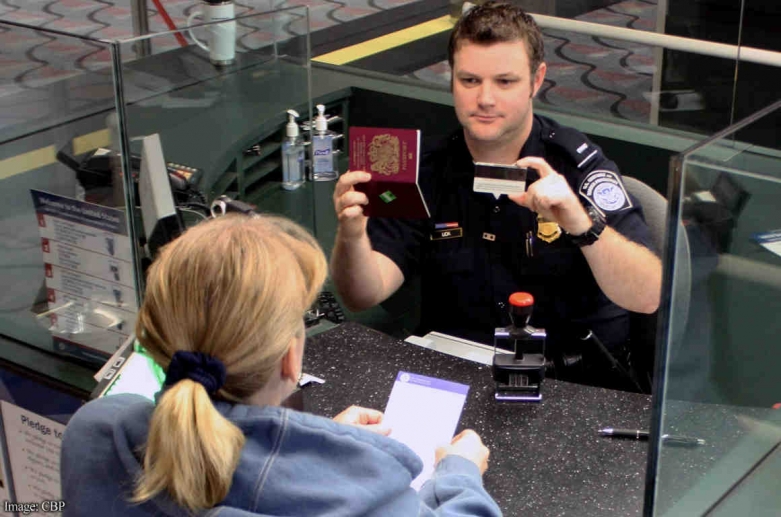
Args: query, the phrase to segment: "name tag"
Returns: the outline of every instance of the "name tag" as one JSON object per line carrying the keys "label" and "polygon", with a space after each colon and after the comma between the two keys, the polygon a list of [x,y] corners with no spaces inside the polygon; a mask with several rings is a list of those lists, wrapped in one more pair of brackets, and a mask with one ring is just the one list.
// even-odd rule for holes
{"label": "name tag", "polygon": [[463,235],[463,229],[459,227],[460,228],[452,228],[446,229],[434,230],[430,236],[430,240],[434,241],[439,240],[443,240],[457,238],[461,238]]}

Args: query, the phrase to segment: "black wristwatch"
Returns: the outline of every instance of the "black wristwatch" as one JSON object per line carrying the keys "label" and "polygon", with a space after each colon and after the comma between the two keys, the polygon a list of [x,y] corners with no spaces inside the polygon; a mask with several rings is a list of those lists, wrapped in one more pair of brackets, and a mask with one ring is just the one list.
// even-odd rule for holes
{"label": "black wristwatch", "polygon": [[598,240],[606,225],[605,219],[602,213],[593,206],[588,206],[587,212],[593,223],[591,227],[584,233],[580,235],[570,235],[571,242],[580,247],[591,245]]}

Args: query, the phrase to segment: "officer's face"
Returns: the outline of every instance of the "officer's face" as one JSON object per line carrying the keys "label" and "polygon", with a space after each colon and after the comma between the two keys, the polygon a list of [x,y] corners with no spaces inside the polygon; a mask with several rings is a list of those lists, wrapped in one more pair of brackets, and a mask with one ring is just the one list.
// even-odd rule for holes
{"label": "officer's face", "polygon": [[519,152],[529,132],[532,122],[532,98],[542,83],[545,73],[545,63],[541,64],[533,78],[530,73],[528,56],[525,45],[520,41],[482,45],[464,41],[454,55],[452,87],[456,114],[465,131],[466,140],[479,144],[494,143],[498,145],[517,144]]}

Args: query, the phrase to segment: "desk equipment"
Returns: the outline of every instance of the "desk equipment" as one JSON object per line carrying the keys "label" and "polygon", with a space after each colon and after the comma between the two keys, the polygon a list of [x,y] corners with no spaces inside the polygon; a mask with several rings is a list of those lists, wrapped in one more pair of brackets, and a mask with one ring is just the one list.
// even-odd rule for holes
{"label": "desk equipment", "polygon": [[152,259],[161,247],[178,237],[184,231],[183,222],[175,204],[169,175],[164,158],[159,133],[143,137],[143,146],[138,177],[138,188],[144,231],[149,255]]}
{"label": "desk equipment", "polygon": [[89,399],[110,395],[126,393],[132,393],[144,396],[150,400],[155,402],[155,396],[162,388],[165,378],[165,372],[152,358],[136,339],[133,333],[94,376],[97,384],[91,394]]}
{"label": "desk equipment", "polygon": [[346,319],[343,309],[333,293],[329,291],[322,291],[310,310],[305,314],[305,325],[309,327],[319,323],[322,318],[336,324],[343,323]]}
{"label": "desk equipment", "polygon": [[247,215],[255,214],[256,206],[240,201],[232,199],[226,195],[222,195],[215,199],[210,206],[210,215],[213,217],[218,217],[224,215],[229,212],[241,213]]}
{"label": "desk equipment", "polygon": [[411,344],[488,366],[493,364],[494,348],[490,346],[439,332],[432,331],[423,336],[409,335],[404,341]]}
{"label": "desk equipment", "polygon": [[[545,348],[546,330],[530,326],[528,322],[532,313],[534,300],[530,293],[516,292],[509,297],[511,325],[503,328],[496,328],[494,334],[494,353],[492,369],[493,377],[496,383],[495,400],[506,401],[540,402],[543,398],[540,389],[545,375]],[[508,347],[513,353],[507,351]]]}
{"label": "desk equipment", "polygon": [[[81,186],[88,192],[101,188],[110,188],[114,180],[113,175],[115,170],[119,170],[120,153],[101,147],[78,156],[72,156],[63,148],[58,151],[56,155],[57,160],[74,171]],[[172,162],[164,162],[177,203],[184,203],[194,196],[203,197],[197,191],[197,186],[204,172],[199,168]],[[134,179],[137,182],[142,162],[142,155],[137,152],[131,152],[131,166]]]}

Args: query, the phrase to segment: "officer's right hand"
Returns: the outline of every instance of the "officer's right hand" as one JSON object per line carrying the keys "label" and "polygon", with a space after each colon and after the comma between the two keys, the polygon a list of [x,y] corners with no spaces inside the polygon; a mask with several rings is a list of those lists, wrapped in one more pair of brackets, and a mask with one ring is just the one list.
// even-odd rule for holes
{"label": "officer's right hand", "polygon": [[438,448],[435,453],[435,464],[448,455],[459,455],[475,463],[479,469],[481,474],[484,474],[488,467],[488,460],[490,455],[490,451],[483,443],[479,435],[474,431],[470,429],[466,429],[452,439],[450,445]]}
{"label": "officer's right hand", "polygon": [[368,199],[365,194],[354,189],[354,185],[370,181],[372,175],[363,171],[349,171],[340,177],[335,187],[333,197],[334,205],[339,225],[339,230],[342,237],[350,239],[359,237],[365,232],[367,217],[363,215],[363,205],[368,205]]}

